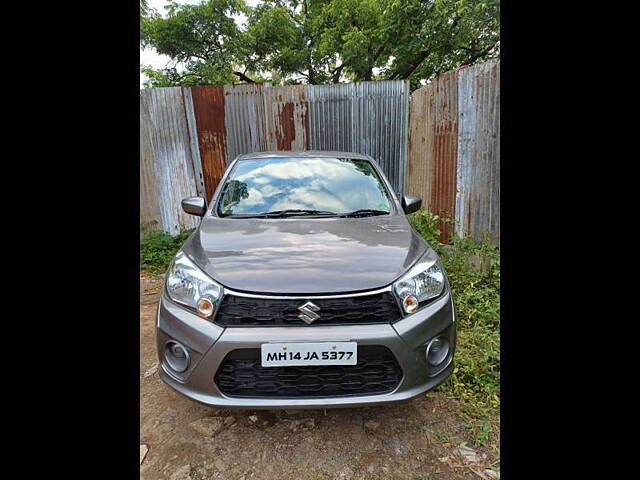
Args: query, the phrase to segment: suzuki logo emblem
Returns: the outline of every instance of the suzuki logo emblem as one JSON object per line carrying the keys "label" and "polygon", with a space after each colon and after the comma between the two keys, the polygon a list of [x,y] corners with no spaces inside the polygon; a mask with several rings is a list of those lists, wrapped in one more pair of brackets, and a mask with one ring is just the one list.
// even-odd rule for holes
{"label": "suzuki logo emblem", "polygon": [[298,315],[298,318],[302,320],[308,324],[310,324],[319,319],[321,317],[316,313],[321,309],[311,301],[308,301],[304,304],[297,308],[302,313]]}

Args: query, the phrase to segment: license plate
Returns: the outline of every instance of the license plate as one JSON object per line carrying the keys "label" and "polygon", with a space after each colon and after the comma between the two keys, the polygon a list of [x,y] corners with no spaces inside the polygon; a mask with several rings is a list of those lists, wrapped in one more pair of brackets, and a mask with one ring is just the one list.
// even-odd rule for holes
{"label": "license plate", "polygon": [[270,343],[261,345],[261,365],[265,367],[288,366],[323,365],[356,365],[357,361],[357,342],[323,342],[321,343]]}

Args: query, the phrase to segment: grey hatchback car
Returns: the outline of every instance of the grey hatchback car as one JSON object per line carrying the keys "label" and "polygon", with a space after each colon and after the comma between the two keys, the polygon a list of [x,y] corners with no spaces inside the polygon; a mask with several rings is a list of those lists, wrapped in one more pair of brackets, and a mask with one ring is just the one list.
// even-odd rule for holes
{"label": "grey hatchback car", "polygon": [[381,404],[409,399],[435,387],[451,374],[456,341],[456,327],[453,303],[446,274],[435,252],[412,228],[404,215],[420,209],[421,198],[408,196],[398,197],[375,161],[367,155],[341,152],[305,151],[256,153],[239,156],[230,164],[207,207],[204,197],[183,199],[182,209],[203,219],[173,260],[167,272],[157,314],[157,346],[163,382],[191,399],[212,406],[246,408],[324,408]]}

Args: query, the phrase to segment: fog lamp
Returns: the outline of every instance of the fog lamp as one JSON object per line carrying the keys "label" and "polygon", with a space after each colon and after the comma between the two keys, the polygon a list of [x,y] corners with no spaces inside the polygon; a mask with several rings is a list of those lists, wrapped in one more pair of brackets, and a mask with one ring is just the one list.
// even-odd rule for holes
{"label": "fog lamp", "polygon": [[449,343],[447,339],[443,334],[434,338],[427,344],[426,353],[426,358],[428,363],[433,366],[437,366],[441,364],[447,357],[449,353]]}
{"label": "fog lamp", "polygon": [[408,295],[404,297],[403,302],[403,307],[405,311],[405,312],[410,314],[416,312],[418,308],[419,303],[417,299],[414,295]]}
{"label": "fog lamp", "polygon": [[189,355],[187,349],[179,343],[171,341],[166,344],[165,349],[165,358],[168,365],[171,369],[179,373],[186,371],[189,365],[190,361]]}
{"label": "fog lamp", "polygon": [[197,305],[197,310],[199,315],[206,318],[212,316],[214,309],[214,304],[209,298],[203,297],[198,300]]}

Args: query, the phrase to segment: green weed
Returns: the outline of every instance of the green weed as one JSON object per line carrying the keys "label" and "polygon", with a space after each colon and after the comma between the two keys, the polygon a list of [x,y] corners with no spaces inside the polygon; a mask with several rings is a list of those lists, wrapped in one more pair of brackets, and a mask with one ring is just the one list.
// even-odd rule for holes
{"label": "green weed", "polygon": [[194,230],[190,229],[182,232],[176,236],[172,236],[162,231],[156,230],[147,230],[141,227],[140,240],[140,268],[147,273],[156,274],[164,273],[167,269],[171,260]]}
{"label": "green weed", "polygon": [[459,400],[461,414],[469,423],[468,432],[476,445],[481,446],[491,441],[493,430],[499,423],[500,391],[500,259],[498,248],[486,241],[478,241],[472,238],[452,237],[450,246],[438,242],[441,219],[423,209],[409,216],[410,223],[439,255],[447,272],[453,295],[457,326],[457,346],[454,371],[447,381],[439,387],[440,391]]}

